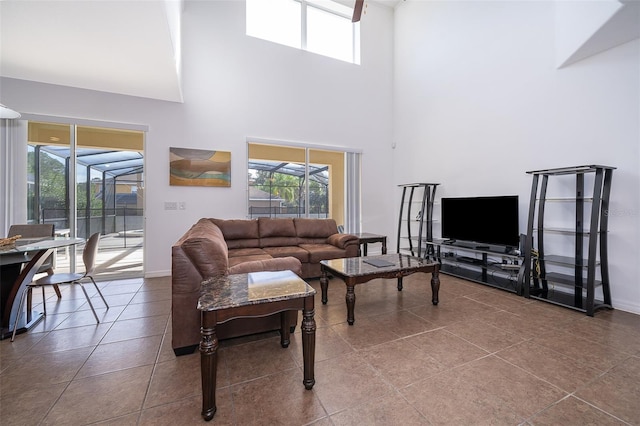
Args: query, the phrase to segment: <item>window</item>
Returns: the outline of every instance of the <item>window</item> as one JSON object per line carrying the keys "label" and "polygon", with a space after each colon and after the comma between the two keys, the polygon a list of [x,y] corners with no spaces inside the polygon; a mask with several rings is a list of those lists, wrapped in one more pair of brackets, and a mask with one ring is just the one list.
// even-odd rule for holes
{"label": "window", "polygon": [[272,217],[297,217],[334,218],[338,224],[344,224],[345,210],[345,152],[301,146],[293,146],[248,142],[248,169],[249,187],[248,216],[252,218],[261,216]]}
{"label": "window", "polygon": [[[53,224],[56,230],[65,230],[73,236],[87,239],[94,232],[101,232],[102,236],[97,260],[98,264],[111,266],[103,269],[102,277],[143,276],[144,187],[143,161],[144,134],[142,130],[97,127],[66,122],[61,118],[61,122],[27,121],[26,125],[28,130],[25,142],[27,149],[27,180],[26,194],[17,196],[15,202],[21,202],[24,196],[27,209],[26,223],[40,223]],[[56,272],[64,271],[75,272],[75,266],[83,261],[72,256],[58,259]]]}
{"label": "window", "polygon": [[251,36],[356,64],[360,64],[359,33],[359,23],[351,23],[352,12],[351,8],[330,0],[246,0],[246,34]]}

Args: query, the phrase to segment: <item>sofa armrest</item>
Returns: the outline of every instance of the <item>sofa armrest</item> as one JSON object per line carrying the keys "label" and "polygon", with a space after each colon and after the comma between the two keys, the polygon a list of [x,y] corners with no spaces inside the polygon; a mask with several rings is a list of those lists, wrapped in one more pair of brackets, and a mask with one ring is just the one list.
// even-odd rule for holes
{"label": "sofa armrest", "polygon": [[354,235],[348,234],[343,234],[337,233],[332,235],[327,238],[327,243],[335,246],[339,248],[344,249],[351,245],[355,245],[359,244],[359,238]]}

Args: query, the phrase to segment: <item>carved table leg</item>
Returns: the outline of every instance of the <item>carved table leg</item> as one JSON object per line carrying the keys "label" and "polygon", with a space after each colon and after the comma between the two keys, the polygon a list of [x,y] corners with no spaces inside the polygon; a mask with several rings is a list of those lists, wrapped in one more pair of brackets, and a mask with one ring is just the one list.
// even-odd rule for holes
{"label": "carved table leg", "polygon": [[288,319],[288,315],[289,311],[284,311],[280,313],[281,324],[281,328],[280,332],[281,336],[281,346],[286,349],[290,343],[290,329]]}
{"label": "carved table leg", "polygon": [[215,401],[218,340],[215,331],[217,320],[217,316],[215,311],[202,312],[201,340],[199,349],[201,354],[201,369],[202,391],[203,400],[202,401],[202,416],[206,421],[210,421],[213,417],[217,409]]}
{"label": "carved table leg", "polygon": [[403,289],[403,277],[401,276],[400,275],[397,279],[397,289],[398,291],[402,291]]}
{"label": "carved table leg", "polygon": [[303,383],[306,389],[311,390],[315,383],[314,372],[315,348],[315,341],[316,325],[314,317],[314,298],[312,296],[305,298],[303,313],[303,319],[301,328],[302,334],[303,359],[304,369],[304,378]]}
{"label": "carved table leg", "polygon": [[328,289],[328,282],[327,273],[324,267],[322,267],[321,272],[320,281],[322,297],[321,299],[323,304],[327,304],[328,299],[327,295]]}
{"label": "carved table leg", "polygon": [[355,302],[356,298],[354,290],[354,285],[347,284],[346,300],[347,308],[347,321],[349,325],[354,325],[354,310]]}
{"label": "carved table leg", "polygon": [[434,305],[438,305],[439,299],[439,289],[440,285],[439,274],[439,267],[436,265],[432,273],[431,283],[432,293],[432,304]]}

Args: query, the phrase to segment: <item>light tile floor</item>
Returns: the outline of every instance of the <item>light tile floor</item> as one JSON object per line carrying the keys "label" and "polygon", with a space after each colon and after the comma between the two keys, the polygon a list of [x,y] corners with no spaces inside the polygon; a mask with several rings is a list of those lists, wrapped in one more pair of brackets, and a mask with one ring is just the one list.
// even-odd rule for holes
{"label": "light tile floor", "polygon": [[[394,280],[376,280],[356,288],[356,325],[346,326],[345,287],[337,278],[330,281],[328,305],[322,305],[318,293],[316,306],[317,338],[314,390],[306,391],[302,383],[301,339],[298,326],[289,349],[281,349],[276,332],[222,342],[219,352],[217,412],[211,424],[248,425],[429,425],[434,424],[575,425],[640,424],[640,316],[614,310],[598,312],[594,317],[443,275],[439,306],[431,306],[428,275],[416,274],[406,278],[404,291],[397,292]],[[100,283],[111,309],[98,309],[103,322],[97,326],[78,288],[64,288],[62,300],[48,296],[49,316],[30,332],[0,342],[0,424],[5,425],[65,424],[158,425],[202,424],[199,354],[175,357],[171,349],[170,278],[120,280]],[[93,298],[97,306],[103,306],[98,296]],[[317,279],[310,283],[319,290]]]}

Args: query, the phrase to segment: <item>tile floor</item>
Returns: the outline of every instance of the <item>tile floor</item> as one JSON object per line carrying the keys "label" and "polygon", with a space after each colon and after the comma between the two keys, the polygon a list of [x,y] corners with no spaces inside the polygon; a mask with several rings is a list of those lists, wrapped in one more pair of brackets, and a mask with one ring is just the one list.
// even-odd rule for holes
{"label": "tile floor", "polygon": [[[601,311],[594,317],[443,275],[439,307],[431,306],[427,275],[418,274],[405,278],[405,290],[397,292],[394,280],[376,280],[356,288],[356,325],[347,326],[343,283],[335,278],[330,283],[329,304],[316,303],[317,339],[315,372],[316,384],[312,391],[306,391],[302,383],[301,339],[298,326],[289,349],[281,349],[276,332],[222,343],[219,353],[217,412],[211,424],[248,425],[427,425],[436,424],[573,425],[640,424],[640,316],[618,311]],[[170,282],[168,278],[122,280],[100,283],[111,309],[98,311],[103,322],[97,326],[78,288],[64,288],[62,300],[48,297],[49,316],[30,332],[0,343],[0,424],[5,425],[65,424],[166,425],[202,424],[198,353],[176,358],[171,350],[170,307]],[[310,283],[319,290],[317,279]]]}

